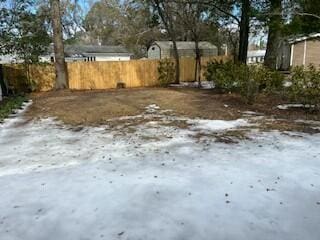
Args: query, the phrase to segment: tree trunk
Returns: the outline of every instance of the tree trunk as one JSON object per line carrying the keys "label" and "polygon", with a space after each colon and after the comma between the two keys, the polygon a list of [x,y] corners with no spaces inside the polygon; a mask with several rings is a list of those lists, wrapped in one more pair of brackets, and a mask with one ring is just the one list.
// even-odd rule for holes
{"label": "tree trunk", "polygon": [[179,54],[177,46],[176,41],[175,39],[172,39],[173,45],[173,52],[175,60],[175,82],[173,83],[178,84],[180,83],[180,63]]}
{"label": "tree trunk", "polygon": [[197,39],[195,39],[195,52],[196,56],[195,61],[196,59],[195,76],[195,81],[198,81],[198,86],[200,89],[201,85],[201,52],[199,48],[199,40]]}
{"label": "tree trunk", "polygon": [[271,15],[268,26],[269,28],[268,32],[268,36],[267,47],[265,56],[264,65],[269,68],[272,69],[276,70],[277,68],[277,58],[280,45],[281,37],[281,29],[283,21],[281,16],[282,10],[282,5],[281,0],[269,0],[270,4],[270,11]]}
{"label": "tree trunk", "polygon": [[54,49],[55,61],[56,77],[56,81],[55,88],[58,89],[63,89],[68,88],[67,70],[66,67],[64,52],[63,38],[62,31],[61,17],[60,10],[60,1],[58,0],[50,0],[51,6],[52,19],[53,37]]}
{"label": "tree trunk", "polygon": [[242,63],[246,64],[247,60],[248,42],[249,37],[250,19],[250,8],[251,8],[250,4],[250,0],[242,0],[241,17],[240,25],[239,42],[239,49],[238,60],[241,64]]}

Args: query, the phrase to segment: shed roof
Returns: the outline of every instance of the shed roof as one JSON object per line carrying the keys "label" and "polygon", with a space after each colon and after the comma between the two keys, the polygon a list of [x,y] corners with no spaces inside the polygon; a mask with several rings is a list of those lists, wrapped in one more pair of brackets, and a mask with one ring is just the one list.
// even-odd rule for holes
{"label": "shed roof", "polygon": [[320,33],[314,33],[307,35],[297,36],[293,38],[291,38],[287,41],[291,44],[293,44],[297,42],[301,42],[302,41],[311,39],[316,38],[320,38]]}
{"label": "shed roof", "polygon": [[[180,50],[195,49],[195,42],[191,41],[177,41],[177,48]],[[171,41],[156,41],[153,43],[157,45],[162,49],[172,49],[173,47],[173,42]],[[200,43],[199,41],[199,48],[202,49],[217,49],[217,47],[209,42],[205,41],[201,41]]]}

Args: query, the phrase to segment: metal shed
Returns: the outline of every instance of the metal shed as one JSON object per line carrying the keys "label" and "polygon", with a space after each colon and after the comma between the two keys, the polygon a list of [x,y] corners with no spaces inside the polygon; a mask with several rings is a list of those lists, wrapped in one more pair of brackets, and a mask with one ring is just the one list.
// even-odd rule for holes
{"label": "metal shed", "polygon": [[[173,45],[172,41],[157,41],[152,44],[148,50],[148,58],[151,59],[160,59],[169,58],[173,57]],[[195,42],[191,41],[177,41],[177,46],[180,58],[181,57],[195,57]],[[201,54],[203,57],[216,56],[218,55],[218,51],[217,47],[209,42],[204,41],[200,41],[202,42],[199,42],[199,47],[201,51]]]}

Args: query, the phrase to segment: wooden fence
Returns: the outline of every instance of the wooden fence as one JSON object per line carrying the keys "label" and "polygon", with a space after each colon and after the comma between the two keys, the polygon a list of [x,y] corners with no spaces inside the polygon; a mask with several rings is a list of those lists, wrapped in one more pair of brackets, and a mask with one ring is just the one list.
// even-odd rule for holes
{"label": "wooden fence", "polygon": [[[159,60],[132,60],[130,61],[108,62],[81,62],[67,63],[68,76],[70,89],[82,90],[97,89],[107,89],[116,88],[118,83],[120,82],[124,83],[127,88],[140,87],[149,87],[158,85],[158,72]],[[3,70],[5,79],[9,85],[17,89],[23,89],[30,85],[27,79],[31,80],[31,85],[35,91],[46,91],[50,90],[54,87],[55,77],[55,73],[54,66],[50,64],[30,65],[28,71],[22,64],[16,64],[12,65],[5,65]],[[181,58],[180,69],[180,81],[194,81],[195,62],[194,58]],[[229,59],[227,56],[217,56],[216,57],[202,58],[202,73],[204,73],[207,62],[214,60],[225,61]],[[26,76],[28,72],[29,77]]]}

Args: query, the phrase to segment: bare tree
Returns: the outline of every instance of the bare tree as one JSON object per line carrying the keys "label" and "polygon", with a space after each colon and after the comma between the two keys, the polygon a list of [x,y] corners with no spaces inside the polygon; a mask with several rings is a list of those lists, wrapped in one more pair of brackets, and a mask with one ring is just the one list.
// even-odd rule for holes
{"label": "bare tree", "polygon": [[[186,2],[193,3],[197,3],[201,2],[202,5],[206,5],[208,7],[214,12],[220,15],[228,17],[234,21],[239,27],[239,46],[237,60],[241,63],[246,63],[247,59],[247,54],[249,38],[250,22],[252,14],[251,12],[252,4],[252,0],[215,0],[217,1],[209,0],[171,0],[175,2],[186,3]],[[238,13],[233,13],[232,10],[234,6],[239,6],[238,10],[240,11],[240,17]]]}
{"label": "bare tree", "polygon": [[199,88],[201,86],[201,51],[199,46],[201,31],[202,17],[205,9],[202,4],[202,0],[188,0],[183,3],[178,3],[177,11],[177,15],[180,21],[184,26],[184,31],[191,33],[191,38],[195,43],[195,79],[193,80],[198,81]]}
{"label": "bare tree", "polygon": [[58,89],[63,89],[68,88],[67,68],[66,67],[64,51],[63,37],[62,30],[61,18],[60,5],[60,1],[58,0],[50,0],[51,6],[52,21],[53,37],[54,49],[55,61],[56,77],[56,81],[55,88]]}
{"label": "bare tree", "polygon": [[174,24],[173,8],[175,7],[175,3],[169,0],[150,0],[151,4],[158,14],[167,32],[170,37],[173,44],[173,53],[175,61],[175,70],[176,74],[175,79],[175,83],[179,84],[180,80],[180,63],[179,54],[177,46],[177,36]]}

